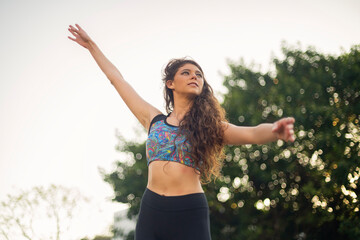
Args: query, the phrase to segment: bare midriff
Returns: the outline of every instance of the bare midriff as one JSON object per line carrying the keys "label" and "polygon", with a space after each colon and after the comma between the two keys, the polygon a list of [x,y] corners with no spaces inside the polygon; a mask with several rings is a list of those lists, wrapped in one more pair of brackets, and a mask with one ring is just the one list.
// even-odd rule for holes
{"label": "bare midriff", "polygon": [[168,161],[163,161],[159,160],[150,162],[148,169],[148,181],[147,188],[154,192],[164,196],[177,196],[189,194],[194,193],[204,193],[200,181],[200,175],[198,170],[196,174],[193,168],[185,165],[181,163]]}

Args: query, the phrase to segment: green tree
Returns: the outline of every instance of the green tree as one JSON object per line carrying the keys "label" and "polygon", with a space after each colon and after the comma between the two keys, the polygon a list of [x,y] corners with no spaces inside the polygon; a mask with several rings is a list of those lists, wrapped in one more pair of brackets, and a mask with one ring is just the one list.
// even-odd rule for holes
{"label": "green tree", "polygon": [[[94,237],[92,240],[110,240],[113,238],[109,236],[98,235]],[[91,240],[91,239],[90,239],[86,237],[79,240]]]}
{"label": "green tree", "polygon": [[112,238],[108,236],[104,236],[98,235],[100,236],[95,236],[93,240],[111,240]]}
{"label": "green tree", "polygon": [[[1,239],[26,239],[30,240],[35,239],[53,239],[60,240],[64,234],[68,231],[71,225],[71,220],[76,212],[78,204],[82,201],[88,201],[88,199],[83,196],[75,189],[71,189],[56,185],[51,185],[48,187],[34,187],[29,190],[22,190],[18,193],[13,195],[7,195],[7,199],[0,203],[0,234],[3,238]],[[45,228],[44,226],[45,220],[47,224]]]}
{"label": "green tree", "polygon": [[[310,47],[304,51],[299,48],[282,45],[283,59],[273,58],[275,70],[263,74],[242,62],[238,63],[229,61],[231,73],[224,77],[224,85],[228,91],[224,96],[223,106],[231,123],[244,126],[253,126],[266,122],[274,122],[282,117],[293,116],[296,120],[294,128],[297,138],[294,143],[286,143],[280,140],[276,142],[262,145],[226,146],[226,158],[221,177],[214,182],[203,186],[209,203],[212,239],[360,239],[359,201],[360,151],[360,45],[353,46],[348,53],[344,52],[339,56],[325,55]],[[147,182],[147,170],[145,154],[145,143],[126,142],[120,135],[120,150],[129,153],[129,162],[117,162],[117,168],[112,173],[104,174],[104,179],[114,187],[115,195],[114,200],[131,204],[128,218],[134,218],[139,211],[140,201]]]}
{"label": "green tree", "polygon": [[119,140],[119,144],[115,149],[121,152],[127,153],[128,157],[122,161],[117,161],[115,170],[111,173],[107,174],[104,170],[100,170],[101,174],[106,182],[108,182],[114,189],[115,197],[114,195],[113,201],[125,203],[129,203],[130,207],[127,216],[130,220],[135,220],[136,217],[140,208],[141,198],[146,187],[148,174],[146,160],[146,149],[145,142],[141,143],[133,141],[127,141],[119,132],[117,136]]}

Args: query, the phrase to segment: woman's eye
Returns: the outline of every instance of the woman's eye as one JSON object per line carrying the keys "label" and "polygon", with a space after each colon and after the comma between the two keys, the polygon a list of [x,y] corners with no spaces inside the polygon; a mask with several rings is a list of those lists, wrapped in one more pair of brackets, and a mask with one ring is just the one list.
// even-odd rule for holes
{"label": "woman's eye", "polygon": [[[202,74],[195,74],[199,77],[202,78]],[[189,72],[188,72],[184,72],[181,74],[186,74],[184,73],[189,74]]]}

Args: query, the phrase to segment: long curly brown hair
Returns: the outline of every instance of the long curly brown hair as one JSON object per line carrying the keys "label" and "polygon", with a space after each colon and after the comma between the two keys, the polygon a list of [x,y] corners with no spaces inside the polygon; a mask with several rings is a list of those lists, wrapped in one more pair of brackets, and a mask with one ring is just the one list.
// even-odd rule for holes
{"label": "long curly brown hair", "polygon": [[184,116],[179,125],[177,136],[181,134],[185,134],[186,138],[191,147],[191,156],[194,161],[195,166],[194,171],[198,174],[195,168],[199,167],[201,174],[200,184],[210,183],[213,176],[215,181],[217,177],[219,177],[225,156],[224,149],[223,135],[224,130],[222,121],[227,122],[225,109],[223,109],[214,95],[213,90],[206,80],[202,69],[199,64],[194,61],[186,58],[171,59],[164,69],[162,78],[164,85],[164,96],[166,104],[166,111],[168,114],[174,110],[174,98],[172,90],[166,86],[166,82],[173,79],[179,68],[188,63],[195,65],[202,73],[204,82],[201,94],[194,98],[190,109]]}

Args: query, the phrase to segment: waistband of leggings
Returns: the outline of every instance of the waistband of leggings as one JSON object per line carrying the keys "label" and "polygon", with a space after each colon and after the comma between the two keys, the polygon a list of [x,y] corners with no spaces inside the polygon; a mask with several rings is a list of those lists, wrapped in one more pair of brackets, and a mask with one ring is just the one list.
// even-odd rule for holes
{"label": "waistband of leggings", "polygon": [[204,193],[193,193],[184,195],[176,196],[164,196],[150,190],[150,189],[146,188],[142,198],[142,201],[147,205],[153,208],[164,211],[174,211],[194,209],[203,208],[209,208],[208,203],[206,197]]}

